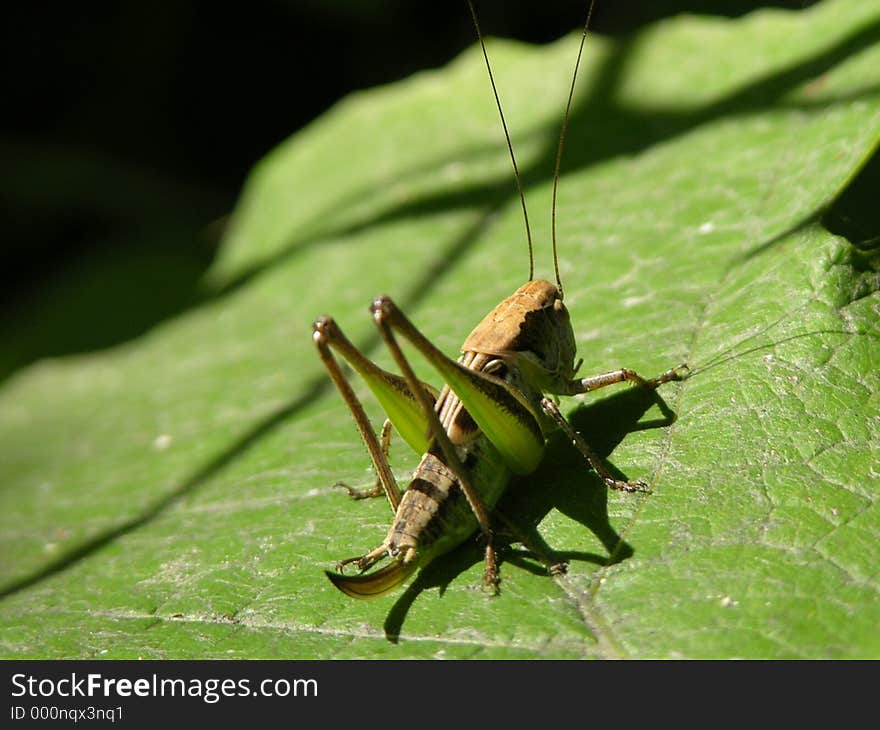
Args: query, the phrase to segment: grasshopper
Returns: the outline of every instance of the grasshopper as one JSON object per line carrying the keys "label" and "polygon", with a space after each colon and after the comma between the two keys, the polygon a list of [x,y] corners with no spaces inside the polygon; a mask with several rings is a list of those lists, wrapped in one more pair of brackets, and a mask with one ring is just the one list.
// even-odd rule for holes
{"label": "grasshopper", "polygon": [[[472,2],[468,1],[511,156],[526,225],[530,262],[529,281],[495,307],[466,338],[457,361],[446,356],[421,333],[387,295],[376,298],[370,306],[372,317],[402,374],[398,375],[382,369],[358,351],[331,317],[321,317],[313,325],[313,339],[325,368],[349,408],[378,475],[373,489],[357,490],[340,483],[355,499],[385,495],[395,516],[384,540],[368,553],[338,562],[336,572],[325,571],[334,585],[349,596],[365,599],[382,595],[402,584],[413,571],[480,532],[485,544],[484,587],[496,592],[499,579],[492,511],[513,476],[534,472],[542,458],[548,434],[560,428],[609,488],[631,492],[649,492],[645,483],[617,480],[562,414],[553,396],[573,396],[625,381],[650,389],[687,376],[684,364],[648,380],[627,367],[577,379],[575,336],[565,304],[559,272],[555,230],[556,192],[563,146],[579,64],[593,8],[589,8],[562,125],[554,175],[551,226],[556,283],[534,278],[534,260],[523,188],[480,27]],[[389,464],[388,454],[393,429],[422,458],[405,492],[400,490]],[[378,436],[333,353],[334,349],[365,382],[388,415]],[[440,391],[417,379],[398,342],[398,335],[414,346],[446,382]],[[552,573],[564,571],[564,565],[545,561]],[[371,573],[369,569],[388,557],[391,563]],[[344,569],[353,563],[359,574],[346,575]]]}

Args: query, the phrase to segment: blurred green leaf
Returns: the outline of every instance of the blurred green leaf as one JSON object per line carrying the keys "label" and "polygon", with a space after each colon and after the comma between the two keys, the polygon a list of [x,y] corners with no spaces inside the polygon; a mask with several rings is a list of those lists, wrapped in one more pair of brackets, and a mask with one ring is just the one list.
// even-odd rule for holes
{"label": "blurred green leaf", "polygon": [[[552,579],[516,547],[505,554],[501,597],[489,599],[478,588],[482,568],[476,543],[434,562],[398,595],[367,603],[346,599],[326,581],[321,570],[380,543],[390,517],[386,504],[349,502],[333,482],[371,483],[366,454],[310,343],[311,321],[330,312],[370,356],[389,366],[365,310],[372,296],[387,291],[437,344],[451,354],[487,309],[522,283],[527,267],[519,206],[481,58],[473,48],[449,67],[351,97],[265,158],[254,171],[219,252],[195,297],[179,298],[179,312],[142,335],[104,350],[40,360],[9,375],[0,389],[0,550],[2,654],[17,657],[521,657],[848,657],[880,655],[878,584],[880,430],[877,249],[856,250],[822,226],[822,214],[868,159],[880,138],[880,14],[859,0],[835,0],[798,13],[762,11],[733,22],[680,17],[618,42],[589,38],[567,143],[558,214],[563,278],[586,374],[626,365],[649,376],[687,360],[698,374],[662,391],[675,422],[644,394],[626,389],[564,404],[574,423],[623,476],[650,481],[651,496],[608,494],[562,439],[552,438],[540,470],[512,485],[502,510],[571,561],[568,576]],[[537,274],[550,277],[549,198],[558,124],[578,38],[539,49],[495,41],[489,46],[526,183],[537,245]],[[395,443],[393,466],[403,480],[417,459]],[[15,330],[39,332],[41,320],[21,314]],[[101,330],[100,318],[79,322],[84,331]],[[118,320],[117,302],[108,299],[105,311]],[[878,219],[866,200],[862,220]]]}

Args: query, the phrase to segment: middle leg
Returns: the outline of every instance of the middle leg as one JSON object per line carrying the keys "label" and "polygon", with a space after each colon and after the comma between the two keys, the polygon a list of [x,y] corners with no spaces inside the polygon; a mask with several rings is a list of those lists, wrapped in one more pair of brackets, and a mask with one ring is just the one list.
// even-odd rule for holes
{"label": "middle leg", "polygon": [[590,466],[603,480],[609,488],[632,493],[638,492],[643,493],[651,493],[648,485],[641,481],[624,481],[616,479],[607,468],[602,458],[594,452],[577,431],[570,425],[561,412],[555,402],[548,398],[543,398],[541,402],[542,408],[569,438],[573,444],[585,458]]}

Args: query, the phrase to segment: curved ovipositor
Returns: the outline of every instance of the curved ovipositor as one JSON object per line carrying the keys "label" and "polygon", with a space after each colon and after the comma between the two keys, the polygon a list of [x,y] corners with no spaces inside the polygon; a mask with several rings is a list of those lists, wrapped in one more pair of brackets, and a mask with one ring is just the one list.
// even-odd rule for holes
{"label": "curved ovipositor", "polygon": [[324,571],[330,581],[341,591],[352,598],[365,599],[378,598],[392,591],[408,579],[418,566],[416,562],[405,563],[400,559],[379,570],[371,573],[350,576],[330,571]]}

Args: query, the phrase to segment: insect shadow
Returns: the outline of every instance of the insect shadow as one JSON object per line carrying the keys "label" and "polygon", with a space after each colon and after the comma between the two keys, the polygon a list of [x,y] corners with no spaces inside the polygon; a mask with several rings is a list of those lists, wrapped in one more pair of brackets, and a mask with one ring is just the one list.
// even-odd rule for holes
{"label": "insect shadow", "polygon": [[[526,476],[515,478],[495,510],[498,521],[498,538],[509,543],[499,551],[499,562],[540,575],[550,576],[543,562],[584,562],[602,566],[620,562],[634,555],[634,548],[621,538],[610,523],[608,512],[608,490],[603,481],[588,465],[562,432],[558,430],[549,437],[544,457],[537,470]],[[604,460],[628,434],[636,431],[667,426],[675,420],[676,415],[658,392],[634,387],[589,403],[583,403],[568,415],[569,421]],[[438,587],[443,594],[452,581],[474,565],[483,562],[484,549],[476,537],[456,549],[432,561],[420,571],[389,611],[383,626],[387,640],[396,644],[410,608],[424,591]],[[539,533],[539,524],[554,509],[585,527],[597,537],[605,549],[606,555],[578,550],[576,546],[550,546]],[[607,464],[615,478],[628,479],[613,464]],[[659,417],[642,418],[655,404],[659,410]],[[528,547],[513,547],[514,542],[527,542]],[[626,495],[621,498],[642,499],[637,495]]]}

